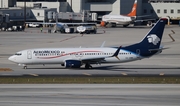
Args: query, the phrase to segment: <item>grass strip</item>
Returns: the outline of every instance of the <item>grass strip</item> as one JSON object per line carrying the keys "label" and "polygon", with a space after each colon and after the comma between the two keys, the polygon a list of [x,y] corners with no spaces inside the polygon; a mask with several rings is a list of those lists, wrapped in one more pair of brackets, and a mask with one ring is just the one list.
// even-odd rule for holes
{"label": "grass strip", "polygon": [[155,77],[130,77],[126,76],[126,77],[99,77],[79,76],[81,77],[77,76],[70,77],[64,76],[57,76],[53,77],[49,76],[44,77],[39,76],[35,77],[22,77],[18,76],[20,77],[0,77],[0,84],[180,84],[180,77],[169,77],[165,76]]}
{"label": "grass strip", "polygon": [[0,71],[14,71],[12,69],[8,68],[0,68]]}

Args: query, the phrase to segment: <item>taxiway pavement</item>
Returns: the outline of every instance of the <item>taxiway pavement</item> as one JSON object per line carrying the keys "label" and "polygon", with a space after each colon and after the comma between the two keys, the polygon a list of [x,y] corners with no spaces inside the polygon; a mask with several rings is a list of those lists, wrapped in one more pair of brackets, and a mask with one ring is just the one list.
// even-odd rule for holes
{"label": "taxiway pavement", "polygon": [[0,102],[1,106],[179,106],[180,102],[180,86],[175,84],[120,84],[27,84],[29,85],[23,84],[1,84],[0,89]]}

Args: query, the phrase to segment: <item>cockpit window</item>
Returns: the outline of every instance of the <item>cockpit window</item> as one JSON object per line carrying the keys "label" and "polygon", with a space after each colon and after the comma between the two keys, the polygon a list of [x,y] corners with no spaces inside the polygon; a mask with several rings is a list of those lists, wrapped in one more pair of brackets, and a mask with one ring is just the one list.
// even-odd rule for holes
{"label": "cockpit window", "polygon": [[18,56],[22,55],[22,53],[15,53],[15,55],[19,55]]}

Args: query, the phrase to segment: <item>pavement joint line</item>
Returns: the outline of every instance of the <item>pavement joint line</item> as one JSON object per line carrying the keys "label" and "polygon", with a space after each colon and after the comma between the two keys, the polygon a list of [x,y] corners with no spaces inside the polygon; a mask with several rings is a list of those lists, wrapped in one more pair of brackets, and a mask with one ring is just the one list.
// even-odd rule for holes
{"label": "pavement joint line", "polygon": [[84,75],[91,76],[91,74],[85,73],[83,73]]}
{"label": "pavement joint line", "polygon": [[30,74],[32,73],[28,74],[34,76],[40,76],[37,74]]}
{"label": "pavement joint line", "polygon": [[162,76],[165,74],[163,73],[158,74],[161,76]]}
{"label": "pavement joint line", "polygon": [[127,74],[123,72],[124,73],[120,73],[123,75],[127,75]]}

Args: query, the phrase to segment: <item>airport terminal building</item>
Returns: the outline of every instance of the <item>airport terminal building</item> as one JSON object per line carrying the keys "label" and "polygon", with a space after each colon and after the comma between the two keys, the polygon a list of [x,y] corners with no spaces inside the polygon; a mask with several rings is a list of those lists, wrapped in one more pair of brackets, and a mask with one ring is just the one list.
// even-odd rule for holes
{"label": "airport terminal building", "polygon": [[[29,21],[43,21],[47,19],[47,15],[49,11],[58,12],[58,13],[63,12],[67,12],[82,13],[83,10],[87,10],[91,13],[96,13],[97,15],[97,19],[100,20],[103,15],[108,14],[127,14],[131,11],[134,0],[0,0],[0,20],[3,20],[4,15],[8,13],[11,21],[16,21],[17,19],[24,20],[25,16]],[[151,16],[148,18],[153,18],[164,17],[169,18],[172,20],[180,20],[180,0],[137,0],[138,5],[137,10],[137,16],[147,15]],[[41,8],[35,8],[35,6],[39,6]],[[23,11],[26,10],[26,12]],[[26,14],[26,15],[23,14],[27,13]]]}

